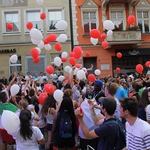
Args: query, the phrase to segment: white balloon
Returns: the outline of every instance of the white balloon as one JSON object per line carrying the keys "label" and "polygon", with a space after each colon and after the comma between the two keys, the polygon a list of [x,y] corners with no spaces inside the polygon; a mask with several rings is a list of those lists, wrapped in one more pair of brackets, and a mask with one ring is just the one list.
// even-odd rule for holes
{"label": "white balloon", "polygon": [[87,72],[87,69],[86,68],[82,68],[83,71],[86,72]]}
{"label": "white balloon", "polygon": [[20,124],[20,120],[18,116],[18,115],[11,111],[7,110],[3,110],[3,112],[1,118],[1,123],[4,129],[9,132],[12,133],[16,131],[17,131],[18,127],[19,129]]}
{"label": "white balloon", "polygon": [[61,76],[58,77],[58,80],[62,82],[65,78],[65,77],[61,75]]}
{"label": "white balloon", "polygon": [[61,34],[57,37],[56,41],[62,43],[66,42],[68,38],[66,34]]}
{"label": "white balloon", "polygon": [[55,28],[56,26],[57,30],[65,30],[66,29],[68,25],[66,21],[64,20],[60,20],[56,23]]}
{"label": "white balloon", "polygon": [[40,40],[36,40],[32,38],[31,37],[31,42],[36,45],[38,45],[40,42]]}
{"label": "white balloon", "polygon": [[36,0],[37,5],[41,6],[42,4],[43,6],[43,0]]}
{"label": "white balloon", "polygon": [[109,37],[113,35],[113,31],[112,30],[108,30],[107,33],[107,37]]}
{"label": "white balloon", "polygon": [[18,56],[15,54],[11,56],[10,59],[11,64],[12,63],[16,63],[18,60]]}
{"label": "white balloon", "polygon": [[41,53],[41,49],[39,47],[35,47],[38,51],[39,55]]}
{"label": "white balloon", "polygon": [[103,25],[104,29],[109,30],[113,30],[114,28],[114,23],[110,20],[105,20],[103,23]]}
{"label": "white balloon", "polygon": [[62,62],[60,58],[61,57],[55,57],[54,60],[54,64],[59,67],[60,66]]}
{"label": "white balloon", "polygon": [[20,88],[17,84],[13,84],[10,89],[11,96],[14,96],[19,92]]}
{"label": "white balloon", "polygon": [[49,44],[45,44],[44,46],[45,50],[51,50],[51,45]]}
{"label": "white balloon", "polygon": [[97,69],[94,71],[95,75],[100,75],[101,73],[102,72],[98,69]]}
{"label": "white balloon", "polygon": [[86,75],[85,77],[85,72],[83,70],[79,70],[77,73],[77,78],[80,80],[85,79]]}
{"label": "white balloon", "polygon": [[64,69],[68,74],[71,67],[69,66],[65,66]]}
{"label": "white balloon", "polygon": [[61,57],[62,58],[67,58],[68,57],[68,53],[66,52],[62,52]]}
{"label": "white balloon", "polygon": [[92,38],[91,36],[90,40],[93,45],[96,45],[98,42],[98,38]]}
{"label": "white balloon", "polygon": [[45,48],[44,47],[44,42],[41,40],[39,44],[37,46],[41,49]]}
{"label": "white balloon", "polygon": [[43,39],[43,36],[41,31],[35,28],[32,28],[30,31],[30,36],[33,40],[40,41]]}
{"label": "white balloon", "polygon": [[58,89],[54,91],[53,96],[55,100],[59,102],[63,100],[63,95],[64,95],[62,91]]}

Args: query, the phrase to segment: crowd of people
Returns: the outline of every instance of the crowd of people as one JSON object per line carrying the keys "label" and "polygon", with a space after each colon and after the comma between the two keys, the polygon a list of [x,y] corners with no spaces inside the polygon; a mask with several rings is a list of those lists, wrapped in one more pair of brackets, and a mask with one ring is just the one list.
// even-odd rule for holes
{"label": "crowd of people", "polygon": [[[25,76],[21,73],[13,72],[8,80],[3,78],[0,83],[0,119],[4,110],[8,110],[18,114],[20,121],[20,126],[16,132],[7,132],[15,139],[16,150],[22,150],[24,149],[29,150],[50,150],[55,147],[59,150],[72,150],[76,149],[85,150],[119,150],[116,145],[119,143],[122,149],[133,150],[150,150],[150,92],[150,77],[147,75],[138,76],[130,75],[119,75],[115,77],[111,76],[100,78],[97,76],[96,80],[92,82],[87,79],[79,80],[74,73],[74,66],[68,78],[64,78],[64,80],[60,81],[57,74],[52,74],[49,78],[45,73],[41,72],[39,76],[35,72],[33,76],[28,72]],[[56,88],[63,91],[63,101],[56,101],[53,94],[48,94],[43,104],[39,103],[39,97],[42,92],[44,92],[44,85],[51,84]],[[60,136],[60,123],[65,111],[70,117],[72,130],[71,136],[64,138]],[[0,150],[7,150],[7,144],[3,140],[1,132],[4,130],[0,120]],[[121,124],[120,128],[125,132],[125,142],[118,142],[119,135],[118,132],[118,124]],[[13,84],[18,84],[20,88],[19,92],[14,96],[12,97],[10,93],[10,89]]]}

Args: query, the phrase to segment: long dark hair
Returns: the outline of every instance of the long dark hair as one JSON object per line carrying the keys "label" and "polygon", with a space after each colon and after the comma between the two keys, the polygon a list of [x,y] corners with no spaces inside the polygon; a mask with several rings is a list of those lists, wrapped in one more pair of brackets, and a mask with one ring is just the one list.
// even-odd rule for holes
{"label": "long dark hair", "polygon": [[38,115],[39,109],[39,105],[37,104],[39,104],[37,96],[33,96],[32,98],[31,96],[31,104],[35,105],[34,106],[35,111]]}
{"label": "long dark hair", "polygon": [[30,141],[33,133],[32,128],[32,127],[30,123],[31,117],[31,112],[27,109],[23,110],[20,112],[20,118],[19,116],[20,120],[20,123],[21,121],[20,126],[20,133],[21,135],[25,140],[30,139]]}
{"label": "long dark hair", "polygon": [[48,95],[48,96],[45,101],[42,108],[41,113],[43,113],[45,116],[48,112],[48,109],[51,108],[57,109],[56,108],[56,101],[53,96],[54,95]]}

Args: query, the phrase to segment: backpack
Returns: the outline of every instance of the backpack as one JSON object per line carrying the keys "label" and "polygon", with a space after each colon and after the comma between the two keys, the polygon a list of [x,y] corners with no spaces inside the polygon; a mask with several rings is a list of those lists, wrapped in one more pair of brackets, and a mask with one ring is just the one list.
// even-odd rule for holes
{"label": "backpack", "polygon": [[60,121],[60,123],[59,134],[61,138],[71,138],[72,136],[72,122],[70,116],[67,112],[68,111],[64,111],[61,116]]}
{"label": "backpack", "polygon": [[117,120],[112,120],[107,123],[112,124],[112,122],[116,124],[117,125],[117,129],[116,142],[114,148],[114,150],[122,150],[125,146],[126,148],[126,132],[124,127],[122,123],[119,119],[115,119]]}

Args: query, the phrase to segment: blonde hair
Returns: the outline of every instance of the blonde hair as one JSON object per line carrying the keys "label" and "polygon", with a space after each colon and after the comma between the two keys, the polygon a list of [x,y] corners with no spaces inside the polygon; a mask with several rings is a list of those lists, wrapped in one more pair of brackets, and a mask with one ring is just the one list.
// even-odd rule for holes
{"label": "blonde hair", "polygon": [[21,110],[27,109],[28,105],[28,102],[25,100],[23,99],[19,101],[19,105]]}

